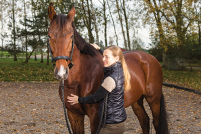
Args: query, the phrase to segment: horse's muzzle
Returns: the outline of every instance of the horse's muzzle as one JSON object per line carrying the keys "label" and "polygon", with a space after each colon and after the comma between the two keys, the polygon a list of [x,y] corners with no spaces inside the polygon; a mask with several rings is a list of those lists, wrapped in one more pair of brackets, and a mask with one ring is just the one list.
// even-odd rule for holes
{"label": "horse's muzzle", "polygon": [[56,79],[61,80],[66,80],[68,77],[68,68],[66,68],[60,67],[59,72],[57,67],[56,66],[54,72],[55,73]]}

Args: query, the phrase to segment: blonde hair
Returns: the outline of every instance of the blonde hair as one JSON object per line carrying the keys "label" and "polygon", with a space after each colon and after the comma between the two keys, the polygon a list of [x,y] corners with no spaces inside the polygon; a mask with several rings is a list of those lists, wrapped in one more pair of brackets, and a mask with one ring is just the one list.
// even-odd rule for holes
{"label": "blonde hair", "polygon": [[106,46],[105,50],[107,49],[112,51],[114,57],[119,56],[119,60],[121,63],[123,70],[125,82],[124,83],[124,90],[126,91],[130,90],[131,86],[130,83],[130,79],[131,77],[127,67],[127,65],[124,58],[123,54],[121,50],[118,46],[112,45],[107,47]]}

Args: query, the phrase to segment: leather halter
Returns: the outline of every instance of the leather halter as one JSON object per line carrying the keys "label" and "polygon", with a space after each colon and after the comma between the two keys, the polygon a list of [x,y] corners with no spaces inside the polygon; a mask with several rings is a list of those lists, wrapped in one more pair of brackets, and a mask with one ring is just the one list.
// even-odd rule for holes
{"label": "leather halter", "polygon": [[70,60],[72,62],[68,64],[69,69],[71,69],[73,66],[73,60],[72,59],[74,47],[74,36],[73,34],[72,47],[71,57],[65,56],[61,56],[53,57],[50,45],[49,41],[49,37],[48,39],[48,43],[49,49],[51,56],[51,62],[54,63],[53,66],[55,66],[55,65],[54,61],[55,62],[58,60],[62,59],[66,59],[66,61]]}

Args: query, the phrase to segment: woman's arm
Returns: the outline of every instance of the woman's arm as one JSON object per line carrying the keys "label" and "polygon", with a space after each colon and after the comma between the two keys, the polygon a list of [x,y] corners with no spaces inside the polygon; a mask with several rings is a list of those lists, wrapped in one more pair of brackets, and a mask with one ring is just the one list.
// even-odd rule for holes
{"label": "woman's arm", "polygon": [[90,44],[96,49],[103,55],[103,49],[102,49],[96,44]]}
{"label": "woman's arm", "polygon": [[96,92],[92,95],[84,97],[79,97],[78,99],[79,103],[90,103],[88,104],[92,103],[96,103],[100,101],[102,99],[106,97],[109,93],[104,87],[100,86]]}
{"label": "woman's arm", "polygon": [[100,48],[98,51],[102,54],[100,55],[103,55],[103,49]]}
{"label": "woman's arm", "polygon": [[106,77],[101,85],[95,93],[91,95],[84,97],[80,97],[80,99],[77,95],[71,94],[72,95],[67,97],[68,101],[66,102],[68,102],[72,105],[79,103],[88,103],[88,104],[92,103],[96,103],[100,101],[100,100],[104,98],[116,87],[116,83],[112,77]]}
{"label": "woman's arm", "polygon": [[96,103],[100,101],[102,99],[110,93],[103,87],[101,85],[96,92],[92,95],[84,97],[79,97],[78,99],[78,96],[71,94],[72,95],[67,97],[69,104],[70,102],[72,106],[73,105],[79,103],[88,103],[88,104],[92,103]]}

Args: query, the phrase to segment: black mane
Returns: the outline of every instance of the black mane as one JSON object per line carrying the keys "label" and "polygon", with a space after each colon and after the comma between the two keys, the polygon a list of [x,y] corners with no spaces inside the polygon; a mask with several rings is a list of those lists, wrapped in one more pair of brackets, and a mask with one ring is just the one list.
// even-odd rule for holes
{"label": "black mane", "polygon": [[[87,55],[93,56],[97,55],[98,52],[93,46],[86,42],[76,30],[73,22],[72,21],[72,25],[74,32],[74,39],[76,40],[74,40],[77,47],[80,52],[84,54],[89,54]],[[60,14],[55,18],[56,20],[54,21],[56,21],[60,28],[60,29],[64,29],[62,28],[67,25],[68,21],[67,23],[67,19],[65,15]]]}
{"label": "black mane", "polygon": [[72,25],[74,32],[74,36],[76,47],[77,45],[78,51],[79,49],[81,53],[91,55],[89,56],[93,56],[97,55],[97,51],[98,52],[92,45],[89,44],[91,43],[87,43],[76,30],[73,22]]}

